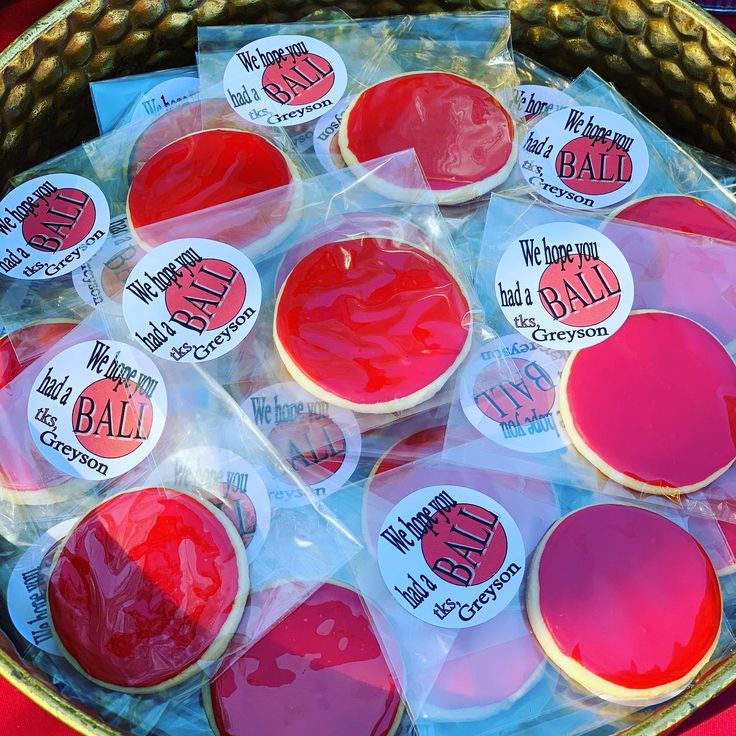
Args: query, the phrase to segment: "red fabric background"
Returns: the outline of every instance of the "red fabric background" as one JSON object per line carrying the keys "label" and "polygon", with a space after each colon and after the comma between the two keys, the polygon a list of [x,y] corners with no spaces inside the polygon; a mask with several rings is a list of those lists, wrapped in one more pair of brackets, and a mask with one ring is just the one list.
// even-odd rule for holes
{"label": "red fabric background", "polygon": [[[0,677],[0,733],[4,736],[74,736],[75,732],[60,723],[22,695],[7,682]],[[709,706],[689,719],[685,726],[676,730],[671,736],[733,736],[736,732],[736,685],[709,704]],[[0,0],[0,49],[5,47],[31,24],[57,4],[57,0]],[[736,15],[728,19],[731,27],[736,29]]]}

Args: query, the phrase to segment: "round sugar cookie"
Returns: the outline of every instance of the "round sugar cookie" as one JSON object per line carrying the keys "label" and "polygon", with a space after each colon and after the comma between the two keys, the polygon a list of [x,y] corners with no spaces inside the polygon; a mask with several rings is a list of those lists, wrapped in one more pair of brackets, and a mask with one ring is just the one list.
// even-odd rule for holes
{"label": "round sugar cookie", "polygon": [[[530,631],[519,603],[513,603],[491,620],[479,626],[459,629],[423,707],[423,715],[438,721],[465,721],[485,718],[508,707],[521,698],[538,682],[544,670],[545,658]],[[509,476],[443,463],[438,454],[442,452],[446,428],[444,424],[419,429],[393,444],[375,464],[366,485],[363,510],[364,532],[370,548],[374,549],[387,510],[412,492],[428,485],[459,484],[480,490],[504,505],[518,524],[527,550],[533,549],[559,514],[557,500],[553,490],[547,483],[517,476]]]}
{"label": "round sugar cookie", "polygon": [[[458,204],[477,198],[505,181],[513,169],[517,155],[514,123],[508,112],[493,94],[475,82],[448,72],[423,71],[407,73],[387,79],[368,88],[355,97],[343,117],[338,135],[341,155],[348,166],[360,167],[367,162],[411,149],[415,151],[430,188],[440,204]],[[367,182],[388,196],[401,200],[413,197],[417,192],[383,178],[380,170]]]}
{"label": "round sugar cookie", "polygon": [[[226,659],[220,672],[203,689],[203,700],[212,729],[217,736],[250,736],[255,733],[294,736],[317,734],[321,736],[343,736],[347,733],[376,736],[391,736],[396,733],[404,711],[398,685],[386,661],[361,597],[357,592],[336,583],[326,582],[251,647]],[[267,606],[270,596],[277,595],[286,584],[253,593],[250,604],[254,607]]]}
{"label": "round sugar cookie", "polygon": [[[0,460],[0,496],[14,504],[29,505],[41,505],[60,502],[76,495],[80,488],[80,482],[55,468],[41,457],[27,431],[14,433],[6,438],[3,454]],[[61,319],[37,321],[0,337],[0,388],[4,388],[34,363],[37,359],[46,355],[48,350],[79,324],[76,320]],[[21,406],[17,396],[5,392],[0,395],[0,405],[9,407],[1,412],[21,424],[26,424],[25,405]]]}
{"label": "round sugar cookie", "polygon": [[576,449],[606,476],[628,488],[646,493],[669,495],[690,493],[706,486],[727,470],[736,459],[736,365],[721,343],[707,330],[692,320],[670,312],[640,311],[631,313],[621,328],[601,343],[572,353],[565,364],[560,383],[560,408],[564,425]]}
{"label": "round sugar cookie", "polygon": [[638,507],[619,504],[598,504],[573,511],[550,528],[535,553],[527,580],[527,611],[534,634],[550,660],[575,684],[610,702],[642,706],[657,704],[681,692],[710,660],[719,638],[722,608],[721,593],[716,571],[702,547],[681,527],[659,514]]}
{"label": "round sugar cookie", "polygon": [[470,303],[457,279],[440,260],[420,248],[398,240],[368,235],[325,243],[303,258],[292,270],[282,285],[275,305],[274,338],[280,356],[294,380],[323,401],[364,413],[387,413],[410,408],[434,396],[457,369],[471,347]]}
{"label": "round sugar cookie", "polygon": [[125,492],[110,498],[91,510],[76,524],[58,550],[50,574],[47,597],[50,622],[63,654],[83,675],[102,687],[129,693],[149,693],[174,687],[216,661],[224,652],[242,616],[249,588],[246,553],[236,529],[225,515],[208,502],[169,488],[148,487]]}
{"label": "round sugar cookie", "polygon": [[[248,131],[228,129],[210,129],[189,134],[170,143],[152,155],[133,177],[127,199],[127,212],[132,232],[145,250],[179,238],[194,237],[222,240],[234,246],[245,248],[246,254],[252,254],[278,241],[293,226],[301,198],[298,173],[289,158],[265,137]],[[238,200],[276,189],[266,200],[260,199],[249,207]],[[231,202],[230,207],[219,207],[211,213],[205,210]]]}

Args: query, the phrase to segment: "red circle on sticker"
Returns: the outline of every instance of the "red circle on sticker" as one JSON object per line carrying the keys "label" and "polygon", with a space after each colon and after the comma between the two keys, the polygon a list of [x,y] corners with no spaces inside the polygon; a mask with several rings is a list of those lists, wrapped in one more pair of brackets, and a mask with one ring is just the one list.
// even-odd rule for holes
{"label": "red circle on sticker", "polygon": [[537,362],[515,358],[504,364],[495,361],[483,369],[474,382],[473,395],[476,406],[488,418],[500,424],[509,422],[524,423],[534,421],[550,412],[555,402],[556,392],[554,380]]}
{"label": "red circle on sticker", "polygon": [[338,472],[345,460],[347,446],[345,437],[339,426],[328,416],[311,416],[301,413],[292,421],[284,422],[276,426],[269,434],[268,439],[304,483],[311,485],[323,482]]}
{"label": "red circle on sticker", "polygon": [[[271,63],[265,68],[262,79],[263,90],[268,97],[278,103],[293,106],[300,106],[315,102],[324,97],[333,87],[335,80],[334,69],[328,60],[317,54],[306,51],[296,58],[287,53],[287,58]],[[295,46],[304,46],[303,41]]]}
{"label": "red circle on sticker", "polygon": [[195,329],[198,333],[221,328],[234,318],[243,307],[246,297],[247,288],[244,278],[238,269],[225,261],[209,258],[189,268],[183,266],[178,272],[179,279],[166,290],[165,301],[168,312],[177,323]]}
{"label": "red circle on sticker", "polygon": [[134,267],[143,256],[143,251],[134,245],[130,245],[108,259],[102,267],[100,277],[101,286],[107,297],[111,299],[119,299],[122,294],[127,279]]}
{"label": "red circle on sticker", "polygon": [[482,584],[494,576],[502,567],[507,555],[508,545],[506,533],[496,514],[485,508],[471,504],[461,503],[444,512],[439,512],[431,517],[431,525],[423,533],[421,545],[424,558],[431,570],[448,583],[465,587]]}
{"label": "red circle on sticker", "polygon": [[633,164],[630,154],[612,145],[611,141],[594,141],[588,137],[582,136],[570,141],[561,148],[555,160],[555,171],[562,182],[571,189],[582,194],[597,195],[605,195],[616,191],[632,180]]}
{"label": "red circle on sticker", "polygon": [[53,253],[75,247],[90,235],[96,219],[96,208],[92,199],[87,193],[75,188],[61,188],[43,198],[36,199],[33,212],[24,219],[22,226],[23,235],[28,245],[39,251],[46,253]]}
{"label": "red circle on sticker", "polygon": [[228,483],[222,483],[222,498],[213,497],[208,499],[227,516],[237,529],[246,549],[254,539],[257,528],[257,512],[253,502],[246,492],[238,490]]}
{"label": "red circle on sticker", "polygon": [[591,258],[578,265],[578,256],[573,256],[575,263],[560,261],[550,264],[542,274],[539,284],[539,296],[543,307],[552,318],[566,325],[577,327],[587,327],[600,324],[613,315],[621,301],[621,285],[613,269],[605,262],[597,258]]}
{"label": "red circle on sticker", "polygon": [[83,447],[98,457],[114,459],[124,457],[136,451],[149,436],[153,421],[153,406],[150,398],[137,392],[138,384],[131,380],[127,388],[110,378],[103,378],[87,386],[78,397],[72,410],[72,428],[77,439]]}

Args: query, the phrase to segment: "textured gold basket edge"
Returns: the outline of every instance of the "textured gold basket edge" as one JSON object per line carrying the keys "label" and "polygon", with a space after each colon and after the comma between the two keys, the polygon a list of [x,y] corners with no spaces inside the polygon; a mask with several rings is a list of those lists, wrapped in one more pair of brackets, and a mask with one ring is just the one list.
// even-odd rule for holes
{"label": "textured gold basket edge", "polygon": [[64,0],[16,38],[10,45],[0,52],[0,70],[4,69],[6,65],[53,25],[69,15],[75,10],[85,4],[89,0]]}

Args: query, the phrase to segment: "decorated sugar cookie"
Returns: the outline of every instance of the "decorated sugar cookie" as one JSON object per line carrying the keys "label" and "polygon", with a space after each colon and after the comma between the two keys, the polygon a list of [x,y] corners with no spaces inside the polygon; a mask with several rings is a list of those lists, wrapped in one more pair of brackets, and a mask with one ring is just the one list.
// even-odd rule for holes
{"label": "decorated sugar cookie", "polygon": [[704,549],[685,530],[663,516],[641,508],[619,504],[601,504],[578,509],[554,524],[540,544],[532,560],[527,589],[527,610],[532,629],[549,659],[575,684],[608,701],[641,706],[659,703],[680,693],[711,659],[719,637],[721,618],[721,593],[716,572]]}
{"label": "decorated sugar cookie", "polygon": [[[479,197],[505,181],[513,169],[517,153],[514,122],[506,109],[492,93],[473,81],[448,72],[422,71],[399,75],[373,85],[356,96],[343,117],[339,132],[339,141],[342,158],[351,167],[409,149],[414,149],[431,189],[440,204],[458,204]],[[403,199],[413,194],[395,183],[381,180],[381,174],[377,171],[375,186],[388,196]]]}
{"label": "decorated sugar cookie", "polygon": [[[185,237],[218,238],[236,246],[248,246],[246,253],[275,242],[293,226],[294,210],[300,199],[297,171],[287,156],[265,137],[247,131],[228,129],[210,129],[189,134],[170,143],[150,157],[133,178],[128,195],[127,208],[132,231],[145,249],[153,248],[165,242]],[[200,211],[274,189],[280,190],[269,198],[267,205],[250,212],[240,205],[217,211],[215,215]]]}
{"label": "decorated sugar cookie", "polygon": [[[225,660],[222,670],[203,690],[203,698],[212,729],[217,736],[249,736],[254,733],[300,736],[311,733],[326,736],[343,736],[347,733],[391,736],[396,733],[403,713],[403,706],[397,683],[386,661],[361,597],[357,592],[336,583],[323,584],[252,647]],[[270,597],[280,595],[288,584],[254,593],[249,604],[254,607],[267,606]]]}
{"label": "decorated sugar cookie", "polygon": [[306,256],[293,268],[281,287],[275,307],[274,338],[280,356],[293,379],[318,398],[356,411],[371,413],[386,413],[410,408],[434,396],[456,370],[468,352],[471,340],[469,301],[457,279],[440,259],[413,245],[392,238],[365,236],[324,243]]}
{"label": "decorated sugar cookie", "polygon": [[736,364],[720,342],[698,323],[677,314],[657,311],[632,312],[617,333],[598,344],[572,353],[565,366],[561,380],[561,411],[565,428],[579,452],[605,475],[628,488],[647,493],[667,495],[689,493],[705,487],[728,469],[736,458]]}
{"label": "decorated sugar cookie", "polygon": [[50,576],[47,595],[50,621],[63,654],[82,674],[101,686],[124,692],[141,693],[160,691],[181,683],[218,659],[224,652],[242,616],[249,588],[246,553],[237,530],[225,515],[208,502],[169,488],[148,487],[116,495],[91,510],[76,524],[57,553]]}

